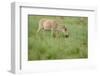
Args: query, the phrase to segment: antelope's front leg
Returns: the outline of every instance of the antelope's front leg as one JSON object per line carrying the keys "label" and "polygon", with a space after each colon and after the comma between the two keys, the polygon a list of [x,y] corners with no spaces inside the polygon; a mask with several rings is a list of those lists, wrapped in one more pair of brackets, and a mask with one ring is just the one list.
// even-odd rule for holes
{"label": "antelope's front leg", "polygon": [[54,29],[51,29],[51,36],[55,37],[55,33]]}

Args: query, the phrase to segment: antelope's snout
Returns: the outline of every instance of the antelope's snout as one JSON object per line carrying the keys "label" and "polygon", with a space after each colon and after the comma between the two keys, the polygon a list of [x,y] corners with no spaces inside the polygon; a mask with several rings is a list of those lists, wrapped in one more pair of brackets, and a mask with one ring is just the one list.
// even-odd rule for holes
{"label": "antelope's snout", "polygon": [[66,38],[69,37],[69,33],[67,31],[65,35]]}

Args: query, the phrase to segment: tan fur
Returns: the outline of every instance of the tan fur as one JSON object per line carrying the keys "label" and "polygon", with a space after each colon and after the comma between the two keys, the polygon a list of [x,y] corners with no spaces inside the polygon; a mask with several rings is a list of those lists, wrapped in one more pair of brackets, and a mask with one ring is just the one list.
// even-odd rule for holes
{"label": "tan fur", "polygon": [[37,32],[39,32],[41,30],[50,30],[52,34],[56,31],[66,33],[67,32],[67,28],[65,26],[58,24],[56,20],[50,19],[44,19],[44,18],[39,21],[39,26]]}

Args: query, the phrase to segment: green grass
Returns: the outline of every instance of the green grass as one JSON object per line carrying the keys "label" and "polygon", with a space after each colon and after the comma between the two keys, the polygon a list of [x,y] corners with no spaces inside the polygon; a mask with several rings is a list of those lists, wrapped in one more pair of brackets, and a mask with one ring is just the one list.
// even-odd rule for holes
{"label": "green grass", "polygon": [[[29,61],[34,60],[46,60],[50,59],[48,60],[59,59],[71,59],[84,58],[88,58],[88,45],[87,41],[88,37],[88,24],[87,26],[88,18],[86,17],[63,17],[63,19],[60,18],[62,17],[52,16],[35,16],[29,15],[28,18],[28,59]],[[51,36],[50,31],[42,32],[44,31],[42,31],[38,33],[36,32],[38,28],[38,23],[41,18],[44,18],[55,19],[61,24],[66,24],[67,27],[69,32],[69,36],[68,38],[64,38],[61,34],[59,37],[55,38]]]}

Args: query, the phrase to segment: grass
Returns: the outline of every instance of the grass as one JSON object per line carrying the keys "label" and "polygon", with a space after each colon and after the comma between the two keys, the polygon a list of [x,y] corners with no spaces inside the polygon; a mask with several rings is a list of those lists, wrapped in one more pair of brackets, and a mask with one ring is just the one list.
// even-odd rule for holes
{"label": "grass", "polygon": [[[48,60],[59,59],[69,59],[84,58],[88,58],[88,45],[87,41],[88,37],[88,24],[87,26],[88,18],[86,17],[66,17],[68,16],[61,18],[63,17],[57,16],[59,17],[55,16],[35,16],[29,15],[28,18],[28,59],[29,61],[34,60],[46,60],[50,59]],[[51,36],[50,31],[42,32],[44,31],[42,31],[38,33],[36,32],[38,28],[38,23],[41,18],[44,18],[55,19],[61,24],[66,24],[67,27],[69,32],[69,36],[68,38],[64,38],[61,34],[61,36],[56,38],[52,37]]]}

